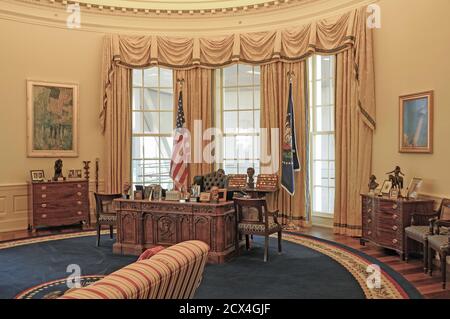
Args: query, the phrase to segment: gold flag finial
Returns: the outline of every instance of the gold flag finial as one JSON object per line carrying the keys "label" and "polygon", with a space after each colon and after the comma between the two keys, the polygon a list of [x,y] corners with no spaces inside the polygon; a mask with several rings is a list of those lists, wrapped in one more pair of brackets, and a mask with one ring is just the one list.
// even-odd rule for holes
{"label": "gold flag finial", "polygon": [[184,83],[184,79],[178,79],[177,82],[180,88],[181,91],[183,88]]}
{"label": "gold flag finial", "polygon": [[287,76],[288,78],[290,83],[292,83],[293,77],[295,77],[295,73],[293,71],[289,71],[287,72]]}

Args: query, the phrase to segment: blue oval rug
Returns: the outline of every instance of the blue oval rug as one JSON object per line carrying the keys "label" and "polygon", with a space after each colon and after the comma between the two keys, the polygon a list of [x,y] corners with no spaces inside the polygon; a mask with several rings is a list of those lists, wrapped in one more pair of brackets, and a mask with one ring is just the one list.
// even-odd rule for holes
{"label": "blue oval rug", "polygon": [[[287,232],[283,236],[283,253],[279,255],[276,248],[276,239],[272,237],[270,243],[269,262],[263,263],[263,239],[256,236],[250,251],[244,251],[237,257],[225,264],[217,265],[208,264],[195,297],[207,299],[214,298],[296,298],[300,299],[323,298],[357,299],[372,298],[394,298],[398,299],[421,298],[417,290],[399,274],[386,265],[373,258],[346,246],[308,236]],[[0,298],[39,299],[55,299],[68,289],[67,278],[73,274],[74,265],[80,269],[80,285],[86,286],[135,261],[137,257],[111,254],[113,241],[106,235],[102,237],[101,247],[95,247],[95,232],[83,232],[0,243]],[[374,269],[379,270],[376,280],[372,280]]]}

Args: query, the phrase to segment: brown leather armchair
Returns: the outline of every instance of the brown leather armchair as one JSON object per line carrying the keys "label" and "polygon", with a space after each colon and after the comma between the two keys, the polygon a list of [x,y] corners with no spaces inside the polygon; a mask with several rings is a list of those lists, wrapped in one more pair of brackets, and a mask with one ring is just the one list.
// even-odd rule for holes
{"label": "brown leather armchair", "polygon": [[268,261],[269,235],[273,233],[278,233],[278,250],[280,254],[282,250],[281,244],[282,236],[282,227],[277,221],[278,210],[274,211],[268,211],[266,200],[265,198],[258,199],[252,198],[235,198],[234,201],[237,214],[237,226],[238,230],[237,232],[236,249],[239,250],[239,234],[245,235],[246,239],[246,249],[249,250],[250,246],[249,240],[249,235],[259,235],[265,237],[264,262]]}

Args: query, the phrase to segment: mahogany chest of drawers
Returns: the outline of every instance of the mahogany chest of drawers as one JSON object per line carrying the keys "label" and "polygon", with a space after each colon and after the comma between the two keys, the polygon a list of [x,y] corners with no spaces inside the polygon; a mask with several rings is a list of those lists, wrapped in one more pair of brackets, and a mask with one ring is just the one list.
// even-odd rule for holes
{"label": "mahogany chest of drawers", "polygon": [[397,199],[392,199],[385,197],[381,197],[370,195],[362,195],[362,233],[361,244],[363,245],[367,242],[372,242],[382,247],[396,251],[403,259],[404,255],[404,229],[411,224],[412,213],[433,214],[433,200],[421,200],[405,199],[401,198]]}
{"label": "mahogany chest of drawers", "polygon": [[47,182],[31,183],[29,186],[30,213],[29,220],[29,230],[39,227],[43,227],[69,225],[80,223],[86,223],[90,224],[89,205],[89,188],[87,180],[77,180],[75,181]]}

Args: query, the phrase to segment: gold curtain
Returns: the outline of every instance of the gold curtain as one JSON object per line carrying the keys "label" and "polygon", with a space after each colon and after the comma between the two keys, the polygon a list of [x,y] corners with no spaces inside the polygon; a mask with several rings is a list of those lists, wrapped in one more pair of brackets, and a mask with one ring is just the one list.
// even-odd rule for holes
{"label": "gold curtain", "polygon": [[[281,61],[289,63],[302,61],[314,53],[325,54],[336,54],[356,47],[366,39],[360,36],[367,32],[365,24],[367,14],[366,7],[362,7],[337,17],[312,22],[306,25],[280,30],[240,34],[232,34],[214,37],[187,38],[177,37],[145,36],[106,35],[105,40],[104,55],[111,59],[104,61],[103,68],[106,75],[114,72],[114,65],[121,65],[131,67],[147,67],[151,65],[159,65],[181,70],[191,69],[198,67],[212,69],[239,62],[243,62],[258,65],[268,64]],[[374,119],[374,109],[363,102],[362,107],[369,118]],[[111,85],[110,76],[103,76],[103,90],[108,90]],[[103,102],[101,117],[101,124],[104,128],[106,124],[105,117],[106,101]],[[359,67],[364,67],[370,61],[357,57],[355,61]],[[360,89],[365,90],[363,80]]]}
{"label": "gold curtain", "polygon": [[359,29],[353,50],[347,50],[338,54],[336,60],[336,136],[336,187],[334,221],[334,233],[352,236],[361,236],[361,200],[360,195],[365,189],[371,172],[373,131],[375,127],[374,115],[375,109],[374,75],[372,37],[372,31],[366,28],[366,20],[361,17],[356,23]]}
{"label": "gold curtain", "polygon": [[[294,76],[292,81],[293,91],[294,113],[297,147],[301,170],[295,173],[295,193],[292,197],[282,188],[275,194],[268,197],[270,207],[279,209],[283,224],[291,224],[297,226],[304,226],[308,225],[310,218],[308,201],[307,182],[308,165],[307,156],[308,128],[307,106],[306,99],[307,95],[306,88],[306,62],[289,63],[279,62],[261,66],[262,95],[261,128],[267,128],[267,141],[262,133],[261,139],[262,143],[261,148],[264,153],[277,155],[279,162],[261,163],[261,173],[269,173],[275,171],[281,177],[281,157],[280,146],[283,142],[283,135],[287,112],[289,86],[288,71],[294,72]],[[270,128],[280,128],[278,134]]]}
{"label": "gold curtain", "polygon": [[[207,129],[212,127],[213,115],[212,97],[213,91],[212,83],[213,71],[209,69],[196,68],[187,70],[174,70],[174,85],[175,89],[174,100],[175,109],[177,104],[180,90],[181,89],[179,80],[185,80],[182,88],[183,94],[183,104],[187,129],[191,132],[191,160],[188,166],[189,173],[188,180],[188,185],[191,183],[194,176],[206,174],[212,172],[213,168],[213,164],[203,160],[203,150],[209,141],[203,141],[203,132]],[[194,129],[197,122],[197,130]]]}
{"label": "gold curtain", "polygon": [[117,66],[112,76],[112,85],[111,89],[107,94],[108,107],[106,112],[107,126],[105,133],[106,147],[105,149],[106,155],[105,188],[107,193],[122,193],[124,182],[130,182],[131,162],[131,113],[130,109],[131,93],[131,70],[127,68]]}
{"label": "gold curtain", "polygon": [[[372,31],[366,24],[368,14],[365,6],[337,17],[313,22],[307,25],[281,30],[243,34],[232,34],[209,38],[180,38],[153,36],[137,36],[107,35],[104,41],[102,72],[102,101],[100,123],[106,138],[107,169],[106,174],[107,191],[120,191],[124,182],[130,179],[130,162],[130,68],[140,68],[159,65],[173,68],[176,72],[176,78],[184,78],[186,87],[184,97],[187,125],[193,125],[193,119],[202,119],[205,129],[211,122],[212,115],[211,98],[208,94],[213,94],[210,70],[234,63],[244,62],[262,66],[263,95],[262,127],[282,127],[287,106],[287,70],[292,69],[296,75],[294,79],[294,100],[299,153],[303,171],[296,173],[296,194],[291,198],[281,190],[278,198],[273,198],[284,215],[284,222],[293,221],[299,225],[307,223],[309,215],[306,187],[306,136],[303,131],[306,123],[305,106],[305,59],[313,54],[337,54],[336,105],[336,175],[335,232],[350,235],[359,235],[361,224],[360,216],[359,193],[363,190],[371,169],[372,134],[375,127],[375,112]],[[211,171],[211,165],[197,164],[191,166],[191,176]],[[280,145],[275,143],[266,147],[276,149]],[[270,135],[272,142],[277,141]]]}

